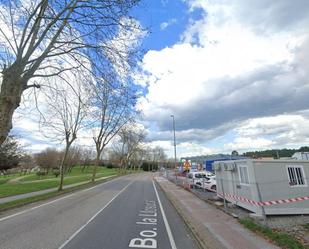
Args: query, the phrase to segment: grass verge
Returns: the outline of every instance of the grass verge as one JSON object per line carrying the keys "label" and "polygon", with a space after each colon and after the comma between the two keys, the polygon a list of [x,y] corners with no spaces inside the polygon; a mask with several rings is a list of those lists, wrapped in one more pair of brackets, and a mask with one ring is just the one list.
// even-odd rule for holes
{"label": "grass verge", "polygon": [[265,226],[260,225],[256,223],[252,219],[248,218],[243,218],[245,219],[240,219],[240,223],[246,227],[248,229],[254,232],[262,235],[270,240],[282,248],[289,249],[305,249],[305,248],[297,239],[292,236],[288,234],[276,231],[273,230]]}
{"label": "grass verge", "polygon": [[[11,183],[7,182],[9,178],[4,179],[0,179],[0,198],[11,196],[33,192],[58,187],[60,179],[60,177],[51,179],[41,179],[35,175],[26,176],[31,180],[30,182],[24,181],[19,182],[15,183]],[[86,181],[90,181],[92,176],[90,172],[91,172],[91,167],[89,170],[81,173],[78,169],[74,170],[71,174],[66,175],[64,179],[64,185],[68,185]],[[97,173],[96,178],[99,178],[117,174],[117,169],[108,169],[103,167],[99,168]]]}
{"label": "grass verge", "polygon": [[0,212],[3,211],[13,208],[20,207],[24,205],[32,203],[49,199],[53,197],[61,196],[62,195],[90,187],[94,185],[100,184],[104,182],[109,181],[117,177],[117,176],[113,177],[97,181],[94,183],[89,182],[81,185],[70,188],[64,189],[64,190],[60,192],[56,191],[44,194],[26,198],[20,199],[13,201],[1,204],[0,205]]}

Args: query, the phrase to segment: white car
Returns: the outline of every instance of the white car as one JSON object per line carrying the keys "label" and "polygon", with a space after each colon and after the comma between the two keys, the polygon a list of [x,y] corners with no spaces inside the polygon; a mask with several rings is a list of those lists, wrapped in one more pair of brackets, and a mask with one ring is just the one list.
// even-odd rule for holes
{"label": "white car", "polygon": [[211,191],[216,191],[216,178],[214,175],[213,177],[209,177],[209,179],[205,181],[204,182],[202,186],[205,189]]}
{"label": "white car", "polygon": [[208,177],[213,177],[216,175],[212,172],[208,171],[202,171],[202,173],[203,173]]}
{"label": "white car", "polygon": [[187,174],[188,182],[191,188],[194,187],[198,188],[202,188],[203,186],[203,182],[205,182],[209,180],[209,179],[214,176],[208,177],[207,174],[204,172],[190,172]]}
{"label": "white car", "polygon": [[207,177],[207,176],[199,180],[196,180],[194,186],[194,187],[198,188],[202,188],[213,192],[216,191],[216,180],[215,176]]}

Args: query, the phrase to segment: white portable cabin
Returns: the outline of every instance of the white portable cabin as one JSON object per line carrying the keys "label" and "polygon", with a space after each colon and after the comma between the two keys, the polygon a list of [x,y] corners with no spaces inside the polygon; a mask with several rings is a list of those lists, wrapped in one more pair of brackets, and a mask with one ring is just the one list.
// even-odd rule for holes
{"label": "white portable cabin", "polygon": [[291,158],[297,160],[309,160],[309,152],[297,152],[293,154]]}
{"label": "white portable cabin", "polygon": [[309,214],[309,161],[305,160],[250,160],[224,161],[219,161],[214,163],[214,169],[216,174],[217,186],[217,195],[237,205],[253,212],[259,215],[303,214]]}

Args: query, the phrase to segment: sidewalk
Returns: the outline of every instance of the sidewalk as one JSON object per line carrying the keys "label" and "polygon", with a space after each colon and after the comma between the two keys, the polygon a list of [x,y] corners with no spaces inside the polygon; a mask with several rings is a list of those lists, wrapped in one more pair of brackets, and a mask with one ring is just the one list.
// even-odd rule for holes
{"label": "sidewalk", "polygon": [[[47,189],[33,192],[17,195],[6,197],[0,198],[0,204],[1,204],[17,200],[26,198],[40,195],[56,191],[59,189],[57,188],[49,188],[51,189]],[[74,183],[76,184],[65,185],[64,184],[63,189],[66,189],[89,183],[89,181],[83,181],[85,182]],[[116,175],[113,175],[109,176],[103,177],[96,179],[96,181],[101,180],[107,179],[115,176]]]}
{"label": "sidewalk", "polygon": [[268,249],[279,248],[253,233],[245,228],[234,218],[223,212],[217,208],[203,201],[193,194],[180,187],[179,187],[162,177],[155,177],[156,182],[160,185],[162,189],[189,226],[204,248],[213,249],[221,249],[225,248],[232,249]]}

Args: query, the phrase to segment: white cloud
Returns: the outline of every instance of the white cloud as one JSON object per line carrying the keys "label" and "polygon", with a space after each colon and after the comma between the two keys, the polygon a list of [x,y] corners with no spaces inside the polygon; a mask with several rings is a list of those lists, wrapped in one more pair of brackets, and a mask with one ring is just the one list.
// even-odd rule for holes
{"label": "white cloud", "polygon": [[142,38],[146,36],[147,33],[142,28],[140,23],[136,20],[132,18],[123,18],[120,23],[118,32],[116,36],[111,40],[107,41],[107,45],[113,49],[105,51],[106,55],[112,62],[115,70],[120,78],[125,81],[125,80],[128,75],[129,70],[131,70],[130,60],[131,60],[130,56],[134,50],[138,47],[141,42]]}
{"label": "white cloud", "polygon": [[228,151],[239,150],[239,151],[250,150],[258,150],[269,149],[273,144],[274,143],[270,140],[262,138],[255,138],[257,139],[246,137],[248,138],[238,137],[240,138],[236,138],[233,142],[226,144],[224,144],[224,149]]}
{"label": "white cloud", "polygon": [[292,147],[296,149],[309,143],[309,116],[308,118],[309,109],[307,111],[268,117],[256,118],[247,120],[239,124],[234,130],[236,132],[237,136],[232,142],[224,144],[225,151],[238,150],[241,152],[257,150],[263,150],[273,148]]}
{"label": "white cloud", "polygon": [[163,141],[158,140],[154,141],[145,143],[145,145],[150,147],[151,148],[160,147],[167,153],[173,150],[173,146],[170,141]]}
{"label": "white cloud", "polygon": [[[252,6],[258,8],[252,15],[245,14],[251,5],[242,1],[205,1],[193,0],[187,2],[192,13],[196,8],[204,10],[204,14],[200,20],[191,20],[178,43],[158,51],[149,51],[144,57],[142,65],[144,72],[143,76],[148,86],[148,94],[140,100],[139,107],[143,112],[146,120],[157,125],[158,131],[151,132],[151,139],[168,139],[171,125],[170,114],[174,114],[176,119],[176,129],[181,142],[193,142],[194,146],[206,147],[202,143],[214,138],[222,136],[228,131],[235,131],[237,136],[234,140],[220,145],[225,151],[233,148],[243,150],[253,148],[259,149],[271,146],[283,146],[297,143],[290,143],[296,138],[300,127],[294,123],[300,124],[303,116],[294,112],[309,109],[309,104],[307,100],[309,93],[309,61],[309,34],[305,25],[309,19],[305,13],[304,9],[309,10],[309,6],[306,1],[302,1],[303,9],[298,2],[294,5],[289,1],[284,0],[279,3],[271,1],[253,1]],[[277,10],[289,11],[284,8],[289,6],[293,9],[292,13],[283,13]],[[284,14],[292,23],[280,18]],[[288,129],[284,129],[284,125],[288,123],[288,119],[293,125],[287,125]],[[259,127],[254,127],[254,122],[259,122]],[[274,136],[276,140],[271,139],[266,136]],[[302,132],[305,137],[309,135]]]}
{"label": "white cloud", "polygon": [[210,148],[206,148],[208,147],[199,144],[188,142],[183,142],[185,143],[181,143],[177,146],[178,154],[178,158],[182,157],[186,157],[202,155],[213,154],[217,153],[217,150]]}
{"label": "white cloud", "polygon": [[160,28],[161,30],[165,30],[166,28],[176,23],[177,21],[178,20],[174,18],[172,19],[171,19],[166,22],[164,22],[160,24]]}

